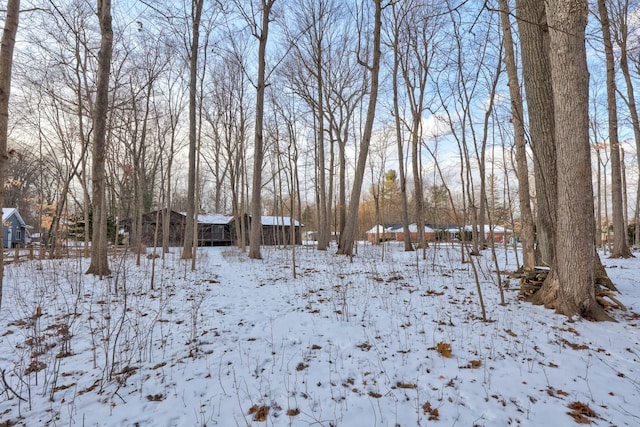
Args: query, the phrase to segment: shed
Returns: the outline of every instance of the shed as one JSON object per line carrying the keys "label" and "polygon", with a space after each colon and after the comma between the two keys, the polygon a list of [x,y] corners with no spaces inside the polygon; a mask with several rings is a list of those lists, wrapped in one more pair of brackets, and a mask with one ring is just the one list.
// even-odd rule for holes
{"label": "shed", "polygon": [[27,234],[27,226],[20,214],[17,208],[2,208],[2,221],[3,243],[3,248],[11,248],[19,246],[23,247],[29,242]]}

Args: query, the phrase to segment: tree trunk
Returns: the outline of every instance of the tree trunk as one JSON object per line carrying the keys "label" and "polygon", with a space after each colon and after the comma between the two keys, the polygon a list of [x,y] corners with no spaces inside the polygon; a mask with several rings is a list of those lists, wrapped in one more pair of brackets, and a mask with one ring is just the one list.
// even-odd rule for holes
{"label": "tree trunk", "polygon": [[499,0],[501,12],[501,19],[505,49],[504,60],[506,67],[511,104],[512,124],[514,128],[514,136],[516,164],[517,169],[519,201],[522,225],[521,234],[523,258],[523,267],[532,269],[535,265],[534,236],[533,216],[531,208],[529,179],[523,110],[523,104],[513,46],[513,39],[511,30],[510,13],[508,0]]}
{"label": "tree trunk", "polygon": [[[318,181],[317,189],[319,196],[318,238],[317,247],[318,250],[326,250],[329,242],[329,226],[326,181],[325,154],[324,119],[324,102],[322,64],[322,36],[320,33],[314,41],[316,44],[315,54],[318,55],[313,59],[315,60],[317,84],[317,113],[318,127],[316,139],[318,146],[317,150],[318,156],[317,164],[318,172]],[[324,19],[321,15],[319,18]]]}
{"label": "tree trunk", "polygon": [[402,208],[402,215],[404,251],[413,251],[414,249],[412,244],[409,223],[409,217],[408,200],[406,188],[406,176],[404,160],[404,146],[402,132],[402,128],[399,104],[399,87],[398,76],[400,64],[400,59],[398,50],[399,40],[399,30],[397,21],[394,30],[394,43],[393,47],[394,53],[392,81],[393,79],[393,104],[395,120],[396,141],[398,154],[399,177],[400,183],[400,192]]}
{"label": "tree trunk", "polygon": [[[616,36],[616,41],[619,47],[620,57],[620,69],[625,80],[627,96],[625,100],[628,107],[630,117],[633,127],[633,131],[636,148],[636,153],[640,153],[640,121],[636,104],[633,84],[629,67],[629,61],[627,49],[627,44],[629,33],[627,21],[628,21],[628,11],[626,6],[623,10],[619,11],[618,20],[618,30]],[[636,202],[634,219],[635,225],[634,240],[634,244],[640,243],[640,181],[638,181],[636,192]]]}
{"label": "tree trunk", "polygon": [[[422,175],[420,165],[420,160],[421,150],[419,150],[420,142],[419,128],[422,118],[422,112],[414,109],[412,116],[413,123],[411,133],[411,147],[412,167],[414,186],[415,217],[417,229],[417,242],[419,248],[424,249],[427,245],[424,232],[424,198],[422,184]],[[425,88],[421,88],[423,94]]]}
{"label": "tree trunk", "polygon": [[109,82],[111,63],[113,35],[111,13],[111,0],[98,0],[98,16],[100,21],[101,35],[101,43],[98,58],[97,85],[94,113],[94,129],[92,169],[92,196],[93,200],[92,235],[92,244],[90,265],[86,273],[101,276],[108,276],[111,272],[108,265],[107,250],[107,232],[106,209],[105,182],[106,129],[108,108]]}
{"label": "tree trunk", "polygon": [[585,32],[588,10],[588,0],[550,0],[548,4],[548,15],[550,34],[550,60],[553,92],[557,160],[557,219],[556,260],[541,289],[533,297],[535,301],[568,316],[578,315],[599,320],[610,319],[594,298],[596,254],[592,233],[588,231],[594,229],[592,174],[590,157],[588,100],[589,90],[589,77],[586,59]]}
{"label": "tree trunk", "polygon": [[382,0],[374,0],[375,8],[374,28],[373,37],[373,61],[371,67],[371,88],[367,110],[367,114],[359,151],[353,186],[351,194],[347,219],[343,235],[341,237],[338,253],[351,256],[353,252],[353,246],[356,235],[357,218],[364,175],[376,110],[377,98],[379,82],[379,76],[381,52],[381,42]]}
{"label": "tree trunk", "polygon": [[545,12],[545,2],[537,0],[516,0],[518,24],[522,48],[522,60],[523,78],[529,116],[530,139],[534,160],[534,167],[537,204],[536,231],[538,264],[552,265],[554,260],[556,208],[556,193],[557,189],[554,109],[549,56],[549,32]]}
{"label": "tree trunk", "polygon": [[628,258],[632,256],[627,243],[626,228],[623,210],[624,206],[622,194],[622,178],[617,114],[614,57],[609,19],[605,0],[598,0],[598,6],[605,50],[606,64],[606,79],[610,153],[611,159],[611,182],[614,241],[612,253],[609,258]]}
{"label": "tree trunk", "polygon": [[[9,107],[14,44],[19,22],[20,0],[8,0],[7,4],[6,17],[2,37],[0,49],[0,183],[5,183],[6,167],[6,163],[8,159],[7,150]],[[3,278],[4,266],[3,251],[4,245],[2,233],[0,233],[0,309],[2,305]],[[0,184],[0,208],[4,206],[4,186]]]}
{"label": "tree trunk", "polygon": [[260,250],[262,229],[261,218],[262,214],[261,210],[261,195],[263,160],[264,156],[263,141],[264,96],[265,95],[266,51],[270,18],[270,12],[275,0],[262,0],[262,22],[261,33],[259,39],[257,87],[255,121],[254,152],[253,183],[251,199],[252,206],[251,207],[252,216],[250,230],[250,238],[249,257],[253,259],[261,259],[261,255]]}
{"label": "tree trunk", "polygon": [[204,0],[192,0],[192,38],[190,52],[189,107],[189,153],[187,202],[183,246],[182,259],[192,259],[194,256],[194,231],[196,227],[196,201],[195,197],[196,189],[196,166],[197,144],[197,107],[196,103],[197,85],[200,19]]}

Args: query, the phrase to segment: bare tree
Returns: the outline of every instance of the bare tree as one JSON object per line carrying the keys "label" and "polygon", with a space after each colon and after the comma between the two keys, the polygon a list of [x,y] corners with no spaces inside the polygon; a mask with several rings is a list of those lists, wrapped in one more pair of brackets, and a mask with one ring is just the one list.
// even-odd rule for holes
{"label": "bare tree", "polygon": [[393,12],[394,23],[392,31],[392,39],[391,43],[393,51],[392,79],[393,101],[393,112],[395,121],[396,141],[398,155],[398,159],[400,186],[402,210],[403,237],[404,247],[405,251],[414,251],[409,226],[409,215],[404,155],[404,139],[399,97],[399,79],[400,61],[399,46],[401,21],[406,18],[406,14],[402,9],[398,10],[395,3],[392,10]]}
{"label": "bare tree", "polygon": [[263,134],[264,102],[266,83],[266,49],[268,37],[271,10],[275,0],[261,0],[262,8],[262,20],[260,28],[254,28],[254,36],[258,38],[259,42],[258,57],[258,72],[256,84],[257,95],[256,100],[254,144],[254,160],[251,201],[251,206],[252,218],[250,232],[250,240],[249,257],[253,259],[260,259],[261,255],[260,251],[262,228],[261,189],[262,191],[262,171],[264,154],[263,145]]}
{"label": "bare tree", "polygon": [[[295,30],[290,31],[289,42],[293,47],[291,56],[287,62],[284,73],[292,90],[309,108],[313,116],[312,125],[314,131],[315,176],[315,188],[317,219],[317,249],[326,250],[330,239],[332,198],[335,160],[334,143],[342,144],[344,124],[345,115],[349,113],[349,107],[343,103],[353,92],[353,88],[346,86],[351,82],[350,75],[348,46],[343,44],[347,36],[339,16],[345,11],[335,0],[311,1],[299,2],[300,8],[292,12],[294,22],[289,26]],[[344,90],[336,94],[336,89]],[[330,157],[327,165],[327,152]]]}
{"label": "bare tree", "polygon": [[113,36],[111,17],[111,0],[98,0],[98,14],[101,31],[101,42],[98,57],[97,85],[94,112],[93,149],[92,172],[93,212],[92,223],[93,227],[92,238],[91,263],[86,273],[101,276],[106,276],[110,274],[107,253],[107,231],[105,185],[106,181],[105,174],[106,134],[107,117],[109,102],[108,98]]}
{"label": "bare tree", "polygon": [[196,189],[196,167],[197,145],[197,102],[196,98],[197,92],[198,61],[200,26],[200,22],[202,14],[203,0],[193,0],[191,13],[192,21],[191,43],[189,53],[189,67],[190,72],[189,85],[189,153],[187,201],[186,217],[182,256],[183,259],[193,259],[195,256],[195,248],[198,242],[194,240],[194,235],[197,224]]}
{"label": "bare tree", "polygon": [[624,210],[621,166],[616,97],[616,90],[614,56],[610,24],[607,8],[605,0],[598,0],[598,7],[604,43],[606,62],[607,112],[608,110],[609,143],[611,162],[611,185],[614,243],[611,258],[627,258],[632,256],[627,243],[627,232],[624,217]]}
{"label": "bare tree", "polygon": [[[635,142],[636,153],[640,153],[640,121],[634,91],[634,86],[629,63],[631,58],[633,62],[637,55],[629,55],[629,51],[633,49],[629,39],[633,26],[632,12],[637,6],[637,2],[629,0],[610,1],[611,9],[611,19],[610,21],[614,38],[619,49],[619,63],[626,87],[626,96],[622,96],[628,108]],[[637,184],[636,193],[636,200],[634,220],[635,225],[634,242],[636,244],[640,243],[640,179]]]}
{"label": "bare tree", "polygon": [[[4,183],[6,171],[6,163],[8,159],[7,150],[8,127],[9,113],[9,104],[11,84],[11,77],[13,62],[13,53],[16,35],[19,23],[20,0],[8,0],[4,27],[1,41],[0,52],[0,183]],[[3,276],[3,263],[4,265],[2,250],[0,250],[0,309],[2,304]],[[0,185],[0,207],[4,207],[4,185]],[[2,237],[0,235],[0,249],[4,248]]]}
{"label": "bare tree", "polygon": [[504,49],[504,60],[508,77],[511,106],[511,120],[514,130],[514,139],[516,166],[518,181],[518,191],[520,211],[522,226],[521,233],[524,267],[529,269],[535,267],[534,236],[534,226],[531,205],[529,178],[529,170],[527,162],[524,116],[523,102],[514,51],[514,44],[511,30],[510,13],[508,0],[499,0],[501,12],[501,23],[503,31]]}
{"label": "bare tree", "polygon": [[596,253],[592,234],[583,232],[594,228],[592,177],[589,140],[588,85],[589,77],[586,59],[585,32],[588,10],[588,0],[549,0],[547,14],[550,40],[549,49],[553,94],[557,160],[557,219],[556,260],[540,291],[534,295],[534,300],[568,316],[579,315],[601,320],[611,319],[596,301],[594,292],[595,284]]}
{"label": "bare tree", "polygon": [[425,213],[422,170],[422,158],[423,126],[423,115],[427,108],[427,86],[437,43],[437,36],[440,26],[437,19],[428,14],[439,15],[433,5],[419,1],[412,1],[403,3],[405,9],[404,16],[400,24],[399,45],[397,51],[401,73],[405,88],[405,96],[409,105],[409,116],[406,120],[406,125],[411,143],[411,161],[414,190],[414,216],[417,226],[417,242],[419,247],[423,249],[423,257],[426,257],[425,220]]}
{"label": "bare tree", "polygon": [[549,53],[549,33],[544,2],[528,0],[516,0],[519,33],[522,47],[521,51],[523,76],[528,110],[530,143],[533,152],[536,196],[536,231],[537,265],[552,265],[554,260],[556,215],[556,196],[557,182],[554,110]]}
{"label": "bare tree", "polygon": [[375,117],[379,85],[379,78],[381,54],[381,42],[382,0],[374,0],[375,11],[374,18],[372,53],[372,63],[366,67],[370,70],[371,76],[371,87],[367,109],[366,117],[358,155],[354,180],[344,232],[340,237],[340,247],[337,253],[351,256],[353,252],[353,246],[356,235],[357,216],[369,147],[371,139]]}

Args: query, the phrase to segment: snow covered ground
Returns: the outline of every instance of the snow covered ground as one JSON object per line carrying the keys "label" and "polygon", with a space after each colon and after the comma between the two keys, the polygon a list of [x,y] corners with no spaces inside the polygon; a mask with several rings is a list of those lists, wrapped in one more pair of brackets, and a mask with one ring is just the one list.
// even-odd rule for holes
{"label": "snow covered ground", "polygon": [[[105,281],[84,275],[88,259],[29,261],[6,266],[0,325],[0,426],[396,426],[570,426],[580,422],[601,426],[640,426],[640,260],[603,260],[628,311],[612,310],[617,323],[573,321],[517,299],[517,279],[504,290],[506,304],[501,306],[498,279],[490,250],[474,260],[488,318],[484,322],[472,264],[462,264],[459,247],[431,246],[424,261],[420,253],[405,253],[393,242],[383,246],[360,245],[354,260],[308,247],[296,248],[296,279],[293,275],[291,249],[262,248],[263,260],[251,260],[234,248],[200,248],[197,271],[192,272],[176,251],[163,260],[144,258],[138,268],[132,256],[110,260],[114,276]],[[497,256],[503,272],[517,269],[515,254],[499,248]]]}

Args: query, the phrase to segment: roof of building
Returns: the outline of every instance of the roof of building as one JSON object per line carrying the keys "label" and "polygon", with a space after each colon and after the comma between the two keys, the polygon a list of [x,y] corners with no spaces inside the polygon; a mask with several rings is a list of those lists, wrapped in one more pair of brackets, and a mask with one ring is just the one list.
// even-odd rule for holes
{"label": "roof of building", "polygon": [[[265,216],[261,216],[261,224],[269,226],[291,226],[291,217]],[[294,226],[299,227],[303,227],[305,226],[296,220],[294,220]]]}
{"label": "roof of building", "polygon": [[215,224],[224,225],[228,224],[233,221],[234,217],[221,214],[198,214],[198,224]]}
{"label": "roof of building", "polygon": [[[417,232],[418,228],[416,223],[411,223],[413,224],[409,224],[409,231],[412,232]],[[424,229],[425,232],[430,233],[435,232],[435,230],[429,226],[425,224]]]}
{"label": "roof of building", "polygon": [[396,232],[397,231],[403,227],[401,224],[377,224],[365,233],[369,234],[392,233]]}
{"label": "roof of building", "polygon": [[12,216],[15,215],[19,222],[21,224],[26,226],[25,222],[21,216],[17,208],[2,208],[2,220],[4,221],[8,219]]}

